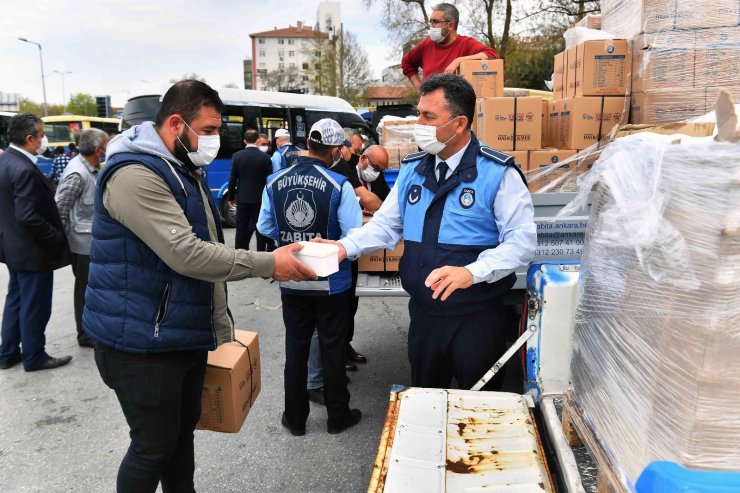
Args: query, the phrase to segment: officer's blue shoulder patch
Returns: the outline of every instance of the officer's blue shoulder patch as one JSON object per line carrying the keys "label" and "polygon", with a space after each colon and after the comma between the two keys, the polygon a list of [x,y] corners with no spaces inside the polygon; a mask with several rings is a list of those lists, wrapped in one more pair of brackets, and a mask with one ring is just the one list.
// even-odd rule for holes
{"label": "officer's blue shoulder patch", "polygon": [[426,156],[428,153],[424,151],[419,151],[421,152],[412,153],[405,156],[401,161],[403,163],[407,163],[419,160]]}
{"label": "officer's blue shoulder patch", "polygon": [[478,153],[489,158],[500,164],[513,164],[514,158],[509,155],[491,148],[487,146],[481,145]]}

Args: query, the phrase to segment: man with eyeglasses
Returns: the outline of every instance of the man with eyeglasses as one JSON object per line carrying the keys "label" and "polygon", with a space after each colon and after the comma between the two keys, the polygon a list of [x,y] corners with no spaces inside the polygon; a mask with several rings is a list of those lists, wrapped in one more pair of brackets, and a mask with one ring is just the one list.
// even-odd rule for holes
{"label": "man with eyeglasses", "polygon": [[499,54],[493,49],[470,37],[456,34],[459,24],[459,12],[454,5],[447,3],[441,3],[432,7],[429,24],[429,37],[408,52],[402,59],[401,64],[404,75],[409,78],[415,89],[419,89],[421,82],[419,71],[420,67],[424,78],[437,73],[455,73],[461,62],[466,60],[487,59],[497,59]]}

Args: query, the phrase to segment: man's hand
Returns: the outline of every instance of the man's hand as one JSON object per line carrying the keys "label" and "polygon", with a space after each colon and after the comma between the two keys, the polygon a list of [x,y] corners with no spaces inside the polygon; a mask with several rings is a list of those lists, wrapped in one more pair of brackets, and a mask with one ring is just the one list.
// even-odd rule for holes
{"label": "man's hand", "polygon": [[454,60],[445,68],[444,73],[451,74],[455,74],[461,62],[462,61],[458,58]]}
{"label": "man's hand", "polygon": [[456,289],[464,289],[472,286],[474,282],[474,278],[472,274],[468,269],[464,267],[444,266],[431,272],[425,281],[425,285],[434,291],[432,298],[436,299],[441,296],[441,301],[445,301]]}
{"label": "man's hand", "polygon": [[237,204],[235,200],[229,200],[228,203],[229,206],[232,207],[236,207]]}
{"label": "man's hand", "polygon": [[319,238],[315,238],[310,241],[328,244],[333,244],[337,245],[339,250],[338,255],[338,261],[341,262],[346,258],[347,254],[346,250],[343,246],[339,241],[323,239]]}
{"label": "man's hand", "polygon": [[273,251],[275,258],[275,265],[272,277],[278,281],[301,281],[311,279],[318,279],[315,272],[296,258],[292,253],[304,248],[298,242],[278,248]]}

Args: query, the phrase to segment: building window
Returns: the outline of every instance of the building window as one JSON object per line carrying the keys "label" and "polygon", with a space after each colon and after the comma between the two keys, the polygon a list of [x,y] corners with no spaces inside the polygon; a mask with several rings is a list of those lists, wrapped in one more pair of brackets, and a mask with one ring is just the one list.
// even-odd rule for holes
{"label": "building window", "polygon": [[303,75],[302,78],[303,82],[308,82],[309,78],[307,75]]}
{"label": "building window", "polygon": [[284,45],[285,43],[285,42],[284,38],[279,38],[278,41],[278,45]]}
{"label": "building window", "polygon": [[266,63],[264,62],[260,62],[259,64],[259,68],[262,69],[266,69]]}
{"label": "building window", "polygon": [[266,55],[266,50],[262,49],[260,50],[259,51],[259,56],[261,57],[265,57]]}
{"label": "building window", "polygon": [[303,63],[302,65],[302,69],[304,70],[308,70],[309,68],[309,64],[307,63]]}
{"label": "building window", "polygon": [[281,62],[281,63],[278,64],[278,68],[280,69],[284,69],[285,68],[285,64]]}
{"label": "building window", "polygon": [[293,69],[296,68],[296,64],[294,63],[289,63],[289,68]]}
{"label": "building window", "polygon": [[288,54],[289,57],[295,57],[295,51],[289,51]]}
{"label": "building window", "polygon": [[288,44],[290,45],[294,45],[295,43],[295,39],[288,39]]}
{"label": "building window", "polygon": [[265,43],[265,39],[263,38],[258,38],[258,44],[264,45]]}

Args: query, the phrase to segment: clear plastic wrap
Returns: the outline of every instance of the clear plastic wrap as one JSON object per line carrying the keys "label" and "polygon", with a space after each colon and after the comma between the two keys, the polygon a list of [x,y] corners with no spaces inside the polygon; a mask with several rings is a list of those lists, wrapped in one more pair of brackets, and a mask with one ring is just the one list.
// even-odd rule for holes
{"label": "clear plastic wrap", "polygon": [[407,117],[403,118],[389,115],[383,117],[379,123],[377,130],[380,139],[380,143],[386,150],[389,156],[388,169],[399,169],[401,160],[408,154],[417,152],[418,148],[415,143],[413,132],[414,126],[419,119],[415,117]]}
{"label": "clear plastic wrap", "polygon": [[626,486],[631,489],[644,467],[653,460],[670,460],[691,468],[740,471],[740,285],[740,144],[685,137],[675,144],[675,137],[643,133],[616,140],[606,147],[590,173],[581,177],[582,191],[572,210],[583,203],[594,182],[599,184],[592,208],[582,266],[571,366],[573,394],[590,429],[606,451],[612,468],[620,474]]}

